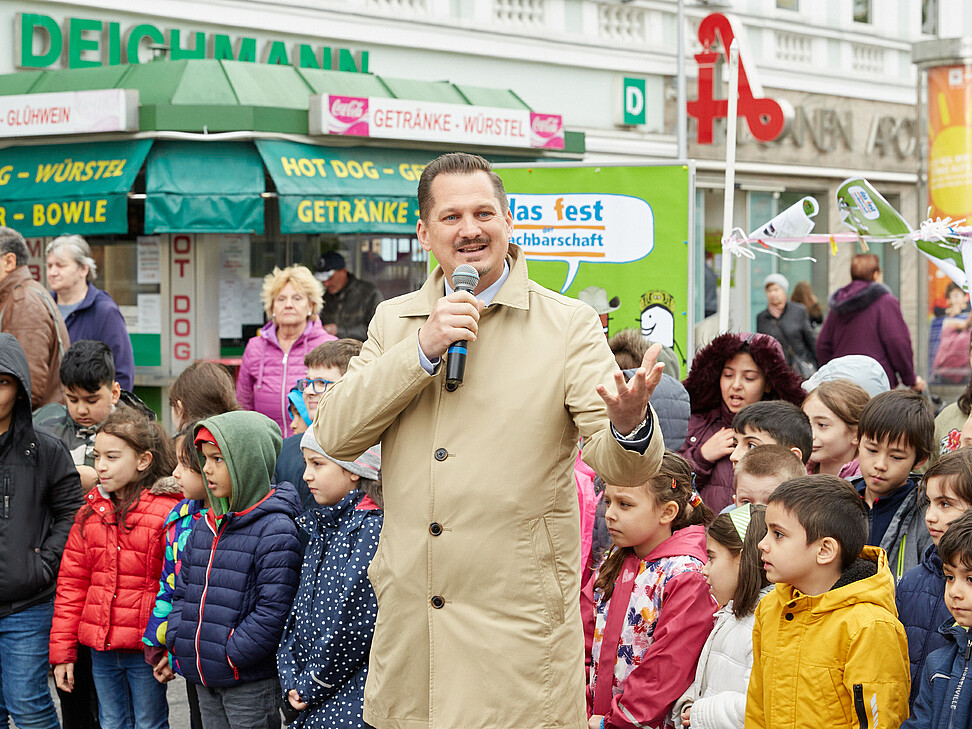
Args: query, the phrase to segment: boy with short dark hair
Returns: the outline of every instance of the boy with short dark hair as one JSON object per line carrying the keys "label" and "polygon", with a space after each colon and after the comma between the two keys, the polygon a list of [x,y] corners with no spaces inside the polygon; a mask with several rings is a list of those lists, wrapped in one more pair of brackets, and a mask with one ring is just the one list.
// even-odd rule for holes
{"label": "boy with short dark hair", "polygon": [[927,460],[934,443],[934,415],[922,396],[910,390],[892,390],[873,397],[864,408],[858,424],[860,477],[851,481],[862,497],[867,509],[869,529],[867,544],[884,548],[897,583],[907,571],[921,562],[922,555],[933,542],[924,522],[924,506],[916,499],[921,477],[912,472]]}
{"label": "boy with short dark hair", "polygon": [[908,715],[909,665],[905,633],[894,612],[894,585],[883,550],[865,545],[867,534],[867,515],[858,493],[844,481],[830,474],[794,478],[780,485],[770,496],[766,512],[767,534],[758,544],[769,581],[777,583],[774,590],[760,601],[756,611],[753,639],[754,662],[747,697],[745,725],[749,729],[895,727]]}
{"label": "boy with short dark hair", "polygon": [[972,637],[968,631],[972,626],[972,511],[967,511],[952,523],[941,538],[938,547],[945,576],[944,600],[952,617],[938,628],[946,640],[946,646],[931,653],[922,671],[918,694],[911,716],[901,729],[920,729],[943,727],[968,727],[972,718],[972,685],[966,687],[966,676],[972,651]]}
{"label": "boy with short dark hair", "polygon": [[67,404],[49,403],[33,412],[34,425],[60,438],[70,451],[79,474],[84,491],[88,491],[98,483],[93,454],[94,438],[97,428],[119,403],[136,409],[154,420],[156,415],[133,393],[123,391],[115,378],[116,372],[111,349],[103,342],[92,340],[79,340],[71,345],[64,354],[59,372]]}
{"label": "boy with short dark hair", "polygon": [[787,447],[806,464],[812,452],[813,436],[811,424],[806,414],[797,406],[785,400],[772,400],[753,403],[745,407],[734,416],[732,424],[736,445],[729,457],[735,467],[747,451],[760,445],[777,444]]}
{"label": "boy with short dark hair", "polygon": [[780,444],[758,445],[745,453],[736,466],[734,484],[735,492],[734,499],[736,508],[747,503],[766,505],[770,494],[783,482],[806,475],[806,467],[792,450]]}
{"label": "boy with short dark hair", "polygon": [[[341,379],[346,372],[351,359],[361,352],[362,343],[354,339],[339,339],[326,342],[316,347],[305,356],[304,363],[307,368],[306,378],[299,381],[297,387],[302,392],[303,401],[311,421],[306,426],[311,425],[316,415],[317,405],[326,390],[335,382]],[[311,494],[303,477],[305,465],[300,446],[301,433],[285,438],[275,466],[274,475],[274,482],[286,481],[295,485],[300,496],[303,511],[316,508],[317,504]]]}
{"label": "boy with short dark hair", "polygon": [[271,483],[272,470],[282,442],[278,424],[260,413],[239,410],[204,419],[196,426],[194,442],[199,450],[211,508],[193,528],[184,548],[164,640],[185,679],[197,684],[200,710],[205,728],[279,727],[279,685],[275,660],[276,651],[299,580],[301,553],[294,520],[300,512],[299,498],[290,483]]}

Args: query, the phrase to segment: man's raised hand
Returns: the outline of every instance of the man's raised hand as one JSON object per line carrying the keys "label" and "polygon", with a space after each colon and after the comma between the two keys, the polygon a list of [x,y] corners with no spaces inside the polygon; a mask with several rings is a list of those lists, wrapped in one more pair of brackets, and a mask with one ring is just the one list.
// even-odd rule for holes
{"label": "man's raised hand", "polygon": [[468,292],[457,291],[438,300],[428,318],[419,331],[419,345],[427,358],[433,361],[445,354],[451,344],[459,340],[476,341],[480,313],[485,305]]}
{"label": "man's raised hand", "polygon": [[629,381],[625,382],[624,375],[619,371],[614,375],[618,395],[612,395],[604,385],[597,385],[597,392],[605,402],[608,417],[617,432],[623,436],[629,435],[645,420],[649,401],[662,376],[664,364],[656,362],[663,346],[655,343],[647,350],[641,365]]}

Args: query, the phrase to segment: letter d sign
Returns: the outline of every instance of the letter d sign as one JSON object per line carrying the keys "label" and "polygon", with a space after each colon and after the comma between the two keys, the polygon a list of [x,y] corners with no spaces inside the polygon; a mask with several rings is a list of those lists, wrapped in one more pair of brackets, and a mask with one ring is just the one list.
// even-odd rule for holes
{"label": "letter d sign", "polygon": [[642,125],[646,123],[646,107],[645,103],[646,89],[645,79],[623,78],[623,100],[624,106],[623,125]]}

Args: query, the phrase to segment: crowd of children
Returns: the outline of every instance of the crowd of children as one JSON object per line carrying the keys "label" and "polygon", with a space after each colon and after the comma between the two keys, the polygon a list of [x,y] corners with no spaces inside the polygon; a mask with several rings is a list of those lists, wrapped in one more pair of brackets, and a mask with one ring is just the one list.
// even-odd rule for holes
{"label": "crowd of children", "polygon": [[[600,483],[599,504],[582,501],[595,547],[580,597],[586,644],[589,728],[688,727],[950,727],[968,726],[972,689],[965,688],[972,640],[972,448],[943,454],[922,477],[916,473],[936,448],[933,416],[923,397],[904,389],[872,395],[846,378],[822,382],[804,396],[774,341],[757,334],[721,336],[698,355],[685,383],[693,409],[681,455],[667,450],[657,475],[636,487]],[[33,662],[13,669],[40,686],[50,661],[66,726],[143,729],[168,726],[167,686],[177,675],[185,678],[193,729],[293,726],[310,729],[363,727],[362,704],[378,601],[367,577],[382,527],[381,452],[377,444],[354,461],[337,461],[321,448],[310,429],[283,441],[278,426],[259,413],[240,410],[226,370],[201,361],[184,371],[171,389],[172,440],[142,402],[117,386],[110,351],[98,342],[77,342],[66,353],[60,370],[68,406],[46,406],[31,416],[26,361],[15,339],[0,334],[0,469],[5,479],[36,483],[30,504],[17,489],[2,505],[5,519],[21,519],[30,553],[11,541],[0,564],[0,617],[17,612],[32,621],[14,638],[35,646]],[[318,401],[361,348],[353,339],[322,344],[307,355],[296,417],[314,419]],[[46,685],[28,704],[7,687],[12,668],[2,665],[4,707],[19,726],[59,726]]]}

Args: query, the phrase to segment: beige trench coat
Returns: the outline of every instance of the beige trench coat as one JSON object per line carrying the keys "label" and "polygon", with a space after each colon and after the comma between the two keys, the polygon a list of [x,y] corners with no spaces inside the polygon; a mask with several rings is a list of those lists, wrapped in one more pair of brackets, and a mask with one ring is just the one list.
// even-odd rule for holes
{"label": "beige trench coat", "polygon": [[379,607],[365,695],[364,720],[378,728],[486,729],[585,728],[584,642],[579,611],[580,541],[577,493],[572,469],[579,435],[584,436],[584,459],[609,482],[632,486],[656,474],[664,447],[658,424],[645,455],[624,449],[612,435],[604,404],[594,387],[603,382],[612,390],[616,365],[592,308],[547,290],[529,280],[521,251],[510,244],[510,276],[481,317],[477,342],[470,344],[464,383],[455,393],[444,390],[444,366],[430,377],[419,364],[417,332],[444,291],[443,272],[438,267],[419,291],[380,304],[361,355],[351,361],[347,375],[326,394],[318,410],[315,433],[326,453],[350,461],[380,439],[382,446],[385,515],[380,544],[369,571]]}

